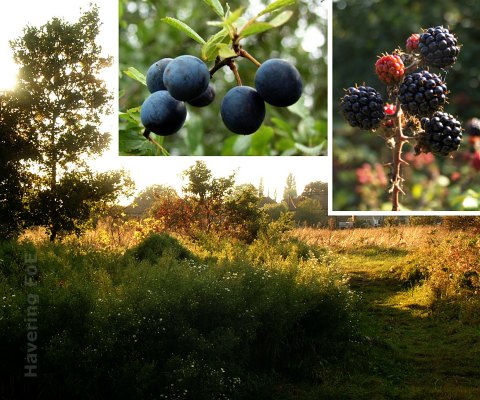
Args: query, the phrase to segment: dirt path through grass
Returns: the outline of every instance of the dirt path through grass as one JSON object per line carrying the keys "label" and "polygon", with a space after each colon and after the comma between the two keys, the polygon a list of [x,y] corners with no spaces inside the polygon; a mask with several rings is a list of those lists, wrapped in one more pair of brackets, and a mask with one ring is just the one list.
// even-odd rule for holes
{"label": "dirt path through grass", "polygon": [[[429,294],[425,289],[407,287],[390,272],[405,252],[401,251],[367,251],[347,252],[341,256],[341,268],[350,275],[350,287],[362,295],[360,322],[367,341],[371,343],[370,360],[364,366],[359,368],[357,379],[351,379],[352,393],[362,394],[363,398],[378,399],[402,399],[469,400],[480,399],[480,327],[464,325],[457,321],[448,320],[431,315]],[[349,398],[349,390],[345,390],[345,398]]]}

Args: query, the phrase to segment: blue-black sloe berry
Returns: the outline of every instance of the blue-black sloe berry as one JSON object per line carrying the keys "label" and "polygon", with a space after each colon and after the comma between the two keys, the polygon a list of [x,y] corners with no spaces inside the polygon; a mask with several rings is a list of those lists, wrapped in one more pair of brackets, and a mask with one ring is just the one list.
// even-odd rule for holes
{"label": "blue-black sloe berry", "polygon": [[163,75],[166,68],[170,61],[172,61],[172,58],[163,58],[151,65],[147,72],[146,77],[146,82],[148,90],[152,93],[161,90],[167,90],[163,82]]}
{"label": "blue-black sloe berry", "polygon": [[281,107],[287,107],[297,102],[301,96],[303,86],[301,77],[297,69],[290,62],[280,59],[270,59],[263,63],[256,72],[255,81],[255,85],[258,92],[264,101],[274,106]]}
{"label": "blue-black sloe berry", "polygon": [[205,63],[198,58],[190,55],[182,55],[172,60],[167,66],[163,75],[163,80],[164,84],[171,96],[180,101],[189,101],[198,97],[207,89],[210,81],[210,74],[208,68]]}
{"label": "blue-black sloe berry", "polygon": [[204,92],[198,97],[192,100],[188,101],[188,105],[189,104],[195,107],[205,107],[209,105],[214,101],[216,93],[214,87],[210,83],[206,91]]}
{"label": "blue-black sloe berry", "polygon": [[141,121],[145,128],[158,135],[167,136],[175,133],[182,127],[185,121],[187,113],[186,108],[184,103],[173,98],[168,91],[163,90],[152,93],[142,104],[140,113]]}
{"label": "blue-black sloe berry", "polygon": [[245,86],[238,86],[229,90],[222,101],[221,108],[221,116],[224,123],[229,130],[235,133],[244,135],[251,134],[257,131],[261,125],[265,117],[265,103],[255,89]]}

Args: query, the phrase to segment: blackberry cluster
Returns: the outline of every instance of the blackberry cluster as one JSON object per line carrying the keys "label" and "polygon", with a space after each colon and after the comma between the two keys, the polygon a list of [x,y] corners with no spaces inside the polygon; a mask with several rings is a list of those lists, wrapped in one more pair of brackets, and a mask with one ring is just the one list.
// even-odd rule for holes
{"label": "blackberry cluster", "polygon": [[422,140],[420,144],[422,152],[431,152],[436,155],[447,156],[452,152],[458,150],[459,147],[462,141],[462,130],[460,122],[450,114],[444,112],[436,111],[431,118],[422,118],[421,123],[424,133]]}
{"label": "blackberry cluster", "polygon": [[362,129],[367,130],[376,129],[385,117],[384,104],[382,97],[378,91],[371,87],[365,86],[361,86],[357,87],[351,87],[346,90],[346,93],[341,100],[341,108],[344,116],[352,127],[359,127]]}
{"label": "blackberry cluster", "polygon": [[452,65],[456,62],[460,49],[460,48],[457,44],[457,40],[454,35],[449,32],[449,30],[440,26],[429,28],[420,35],[419,44],[419,48],[420,54],[426,64],[433,67],[444,68]]}
{"label": "blackberry cluster", "polygon": [[480,119],[476,118],[473,118],[468,121],[467,121],[465,129],[466,133],[471,136],[480,136]]}
{"label": "blackberry cluster", "polygon": [[427,116],[438,110],[446,101],[447,87],[437,75],[428,71],[424,70],[406,76],[399,89],[399,98],[403,109],[411,115],[422,116]]}

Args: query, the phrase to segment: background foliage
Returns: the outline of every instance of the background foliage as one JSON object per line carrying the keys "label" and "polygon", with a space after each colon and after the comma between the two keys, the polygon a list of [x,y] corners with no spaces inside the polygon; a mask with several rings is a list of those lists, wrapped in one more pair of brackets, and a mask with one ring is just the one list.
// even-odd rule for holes
{"label": "background foliage", "polygon": [[[227,91],[235,85],[233,74],[226,68],[214,75],[213,81],[217,94],[215,103],[203,109],[188,108],[189,117],[185,126],[179,133],[166,138],[156,137],[157,141],[163,145],[171,155],[317,155],[325,153],[327,128],[326,120],[327,92],[326,41],[319,37],[317,50],[309,53],[302,48],[302,37],[308,29],[318,28],[326,37],[326,19],[316,14],[321,2],[300,0],[297,6],[288,8],[295,11],[289,22],[281,27],[247,39],[244,43],[245,48],[261,62],[271,58],[285,58],[293,62],[302,76],[304,83],[304,97],[288,110],[267,106],[267,117],[259,133],[246,137],[233,134],[224,127],[219,114],[221,100]],[[202,2],[193,3],[187,0],[147,1],[136,1],[120,0],[120,110],[125,111],[140,106],[148,94],[148,89],[121,72],[132,66],[145,74],[150,65],[161,58],[189,54],[200,57],[201,46],[183,33],[159,20],[166,16],[181,19],[191,26],[205,39],[218,30],[205,22],[216,18],[212,10]],[[143,131],[139,123],[129,123],[120,119],[120,148],[123,155],[155,155],[161,153],[141,135]],[[255,66],[246,59],[241,59],[238,66],[243,83],[250,86],[254,85]],[[248,7],[248,2],[233,0],[228,2],[232,11],[241,6]],[[264,6],[272,2],[263,0]]]}
{"label": "background foliage", "polygon": [[[374,71],[374,65],[378,55],[392,51],[399,46],[403,48],[409,35],[431,26],[446,25],[457,36],[462,47],[457,63],[451,68],[445,78],[450,91],[449,102],[445,109],[464,122],[473,117],[480,115],[480,68],[476,59],[480,37],[476,16],[480,13],[480,4],[474,1],[464,0],[453,2],[442,0],[435,2],[434,8],[430,3],[407,0],[388,2],[373,0],[339,0],[333,2],[333,118],[333,155],[334,159],[333,210],[369,210],[390,209],[388,194],[388,169],[381,166],[390,161],[391,155],[382,138],[374,134],[349,127],[340,114],[338,105],[344,89],[356,83],[372,86],[385,95],[385,86],[380,83]],[[428,155],[414,158],[412,147],[406,145],[406,158],[413,166],[405,168],[405,181],[406,196],[401,197],[402,209],[423,210],[457,210],[478,209],[478,195],[480,184],[478,173],[470,164],[472,156],[466,136],[464,142],[454,159],[434,159]]]}

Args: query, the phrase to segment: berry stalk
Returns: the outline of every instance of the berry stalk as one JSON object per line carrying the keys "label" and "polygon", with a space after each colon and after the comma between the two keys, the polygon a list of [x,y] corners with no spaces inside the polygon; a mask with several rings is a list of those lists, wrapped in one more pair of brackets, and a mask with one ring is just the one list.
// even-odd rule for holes
{"label": "berry stalk", "polygon": [[392,211],[398,211],[400,206],[399,201],[399,197],[400,193],[405,194],[401,186],[403,181],[401,165],[403,164],[408,165],[408,163],[402,159],[402,153],[403,145],[408,142],[408,137],[403,134],[402,123],[402,112],[399,101],[397,99],[395,118],[394,117],[395,143],[393,150],[393,159],[391,164],[392,170],[391,181],[392,185],[390,191],[392,194]]}

